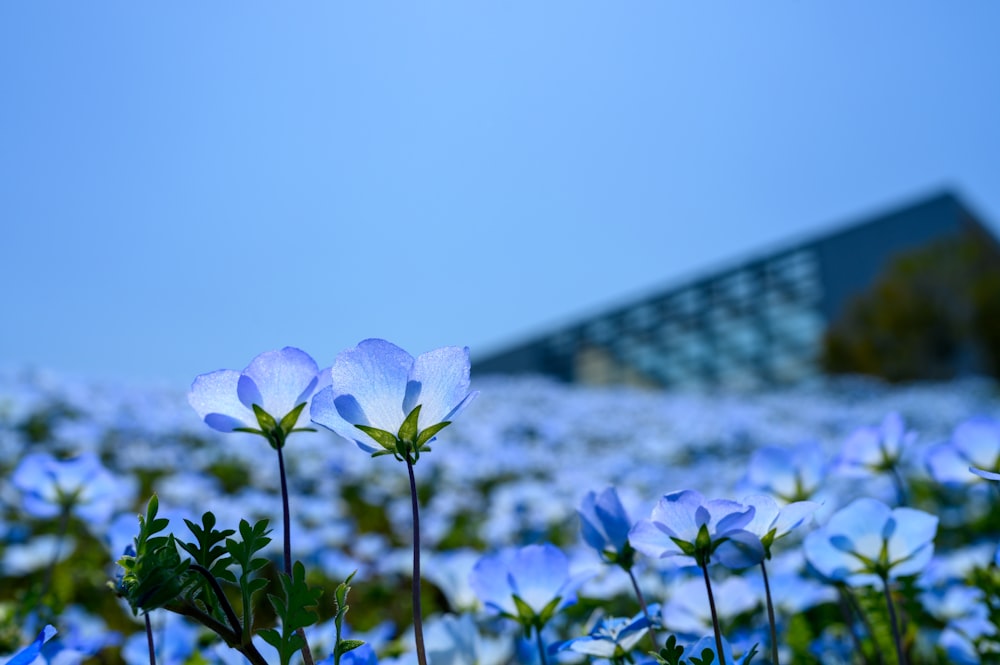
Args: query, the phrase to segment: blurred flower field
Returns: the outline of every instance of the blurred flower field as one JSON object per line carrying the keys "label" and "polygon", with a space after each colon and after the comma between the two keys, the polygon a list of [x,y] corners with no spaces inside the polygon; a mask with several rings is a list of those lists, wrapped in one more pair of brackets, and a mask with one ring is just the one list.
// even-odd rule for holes
{"label": "blurred flower field", "polygon": [[[969,466],[1000,472],[1000,395],[992,382],[974,381],[893,387],[853,379],[766,394],[694,394],[572,387],[537,378],[486,378],[473,382],[480,397],[444,431],[417,467],[423,559],[424,627],[431,664],[538,662],[539,655],[516,622],[498,617],[476,592],[469,575],[484,556],[515,547],[548,543],[566,556],[575,586],[575,602],[563,603],[541,632],[552,662],[647,662],[652,649],[629,576],[606,562],[582,536],[578,511],[588,494],[614,487],[631,521],[649,519],[661,496],[684,489],[731,502],[766,493],[781,503],[809,500],[819,505],[775,544],[768,567],[782,663],[894,663],[897,659],[882,587],[858,577],[860,569],[840,576],[829,558],[807,559],[802,542],[860,497],[886,505],[884,520],[904,521],[888,508],[909,507],[936,517],[933,544],[912,554],[892,578],[902,643],[911,663],[999,662],[997,545],[1000,541],[1000,485],[968,471]],[[117,561],[138,533],[138,517],[154,492],[171,531],[188,536],[185,518],[199,525],[204,511],[213,511],[221,528],[236,529],[241,519],[270,521],[272,542],[262,551],[275,564],[262,571],[273,586],[282,555],[280,481],[267,440],[247,433],[221,434],[205,426],[186,401],[186,388],[129,389],[36,373],[0,376],[0,654],[16,654],[49,623],[59,631],[41,653],[50,662],[149,663],[143,624],[113,590]],[[334,589],[353,572],[347,634],[366,641],[381,663],[414,663],[410,597],[412,524],[406,471],[390,459],[371,459],[351,442],[324,430],[297,434],[285,446],[294,557],[305,565],[309,584],[324,589],[317,608],[321,622],[305,630],[318,658],[333,652]],[[634,572],[652,613],[659,647],[668,634],[692,646],[714,629],[700,571],[680,560],[637,555]],[[718,616],[733,653],[746,655],[758,644],[757,662],[772,661],[763,589],[757,569],[735,570],[711,566]],[[170,612],[154,609],[149,615],[159,642],[158,663],[239,663],[242,657]],[[571,642],[596,631],[621,637],[625,655],[574,649]],[[77,494],[62,501],[47,483],[59,473],[45,465],[73,460]],[[275,616],[261,609],[256,623],[273,625]]]}

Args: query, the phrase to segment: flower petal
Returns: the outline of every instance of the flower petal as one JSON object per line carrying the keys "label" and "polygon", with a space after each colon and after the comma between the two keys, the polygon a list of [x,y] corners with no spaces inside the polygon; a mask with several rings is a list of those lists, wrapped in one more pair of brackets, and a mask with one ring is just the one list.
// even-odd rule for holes
{"label": "flower petal", "polygon": [[196,377],[188,394],[189,403],[207,425],[219,431],[230,432],[239,427],[257,427],[256,417],[250,409],[241,402],[238,396],[238,385],[241,374],[234,370],[219,370]]}
{"label": "flower petal", "polygon": [[243,372],[244,376],[252,379],[258,390],[261,401],[258,405],[278,421],[297,406],[309,399],[318,382],[319,367],[310,355],[295,347],[286,347],[282,349],[263,353],[254,358]]}
{"label": "flower petal", "polygon": [[419,355],[413,363],[406,385],[406,391],[402,406],[403,411],[407,414],[419,404],[421,408],[419,429],[423,429],[449,419],[456,407],[463,406],[469,394],[470,372],[469,347],[444,347]]}
{"label": "flower petal", "polygon": [[[378,339],[369,339],[361,342],[354,348],[343,351],[337,357],[331,369],[331,387],[334,398],[332,402],[340,416],[352,424],[362,424],[387,431],[395,435],[407,414],[402,411],[408,380],[414,360],[406,351],[384,340]],[[353,397],[353,401],[339,399],[342,395]],[[324,424],[323,419],[316,419],[319,424]]]}

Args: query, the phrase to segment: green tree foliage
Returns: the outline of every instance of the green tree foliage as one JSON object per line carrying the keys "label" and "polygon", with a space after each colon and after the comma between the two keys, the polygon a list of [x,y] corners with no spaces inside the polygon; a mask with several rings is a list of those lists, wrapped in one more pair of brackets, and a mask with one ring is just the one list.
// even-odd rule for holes
{"label": "green tree foliage", "polygon": [[987,373],[1000,378],[1000,247],[984,231],[970,231],[896,256],[868,289],[852,301],[826,331],[821,361],[826,372],[836,374],[851,373],[877,376],[892,382],[926,379],[943,380],[972,372]]}

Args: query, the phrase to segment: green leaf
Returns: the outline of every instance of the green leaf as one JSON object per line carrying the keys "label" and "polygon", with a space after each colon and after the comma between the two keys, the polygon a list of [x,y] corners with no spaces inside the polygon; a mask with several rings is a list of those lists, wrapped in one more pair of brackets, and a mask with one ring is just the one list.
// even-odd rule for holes
{"label": "green leaf", "polygon": [[399,429],[397,438],[401,441],[413,444],[416,439],[418,431],[418,423],[419,413],[421,409],[421,405],[417,405],[407,416]]}
{"label": "green leaf", "polygon": [[518,620],[527,632],[534,625],[537,617],[532,607],[515,594],[512,597],[516,608],[518,612]]}
{"label": "green leaf", "polygon": [[272,541],[269,537],[268,520],[264,518],[251,526],[244,518],[239,525],[240,541],[228,537],[224,545],[232,561],[238,564],[241,570],[238,578],[229,571],[221,578],[236,584],[240,587],[242,610],[243,637],[248,639],[253,627],[253,611],[258,596],[267,586],[266,580],[257,577],[257,572],[269,564],[267,558],[255,556]]}
{"label": "green leaf", "polygon": [[695,545],[696,551],[701,552],[707,552],[712,545],[712,540],[708,530],[707,525],[702,524],[699,530],[696,538]]}
{"label": "green leaf", "polygon": [[364,640],[348,639],[339,641],[336,648],[339,650],[339,654],[341,655],[357,648],[365,644]]}
{"label": "green leaf", "polygon": [[383,430],[365,425],[355,424],[355,427],[367,434],[384,448],[391,453],[395,453],[396,441],[396,437],[392,434]]}
{"label": "green leaf", "polygon": [[421,431],[415,443],[416,448],[421,448],[435,436],[440,431],[451,423],[450,421],[444,421],[431,426]]}
{"label": "green leaf", "polygon": [[287,414],[283,417],[280,423],[280,427],[284,432],[288,433],[292,432],[302,411],[306,405],[306,401],[295,407]]}
{"label": "green leaf", "polygon": [[715,660],[715,654],[708,648],[704,648],[701,654],[701,658],[693,657],[689,658],[692,665],[711,665]]}
{"label": "green leaf", "polygon": [[677,639],[675,635],[670,635],[667,639],[665,644],[656,655],[657,662],[663,665],[681,665],[681,657],[684,651],[683,647],[677,645]]}
{"label": "green leaf", "polygon": [[234,428],[233,431],[249,433],[267,437],[267,434],[263,431],[259,429],[247,427],[240,427],[238,428]]}
{"label": "green leaf", "polygon": [[684,554],[693,557],[696,553],[696,549],[694,545],[687,541],[682,540],[671,536],[671,539],[681,550]]}
{"label": "green leaf", "polygon": [[274,431],[277,427],[277,422],[273,417],[256,404],[252,404],[252,408],[256,416],[259,425],[261,429],[265,434]]}
{"label": "green leaf", "polygon": [[562,599],[561,597],[556,597],[545,606],[539,616],[539,624],[543,626],[548,623],[548,622],[554,614]]}
{"label": "green leaf", "polygon": [[287,665],[293,655],[302,648],[304,642],[296,631],[318,622],[318,616],[314,608],[323,589],[310,589],[305,581],[305,570],[303,564],[298,561],[293,565],[291,577],[283,573],[279,575],[282,594],[267,594],[272,606],[281,623],[281,633],[277,643],[271,642],[272,637],[268,640],[278,651],[282,665]]}

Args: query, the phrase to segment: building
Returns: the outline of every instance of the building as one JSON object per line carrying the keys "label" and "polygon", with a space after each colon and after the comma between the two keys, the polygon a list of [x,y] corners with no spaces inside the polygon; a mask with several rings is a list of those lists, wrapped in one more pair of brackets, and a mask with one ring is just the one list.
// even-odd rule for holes
{"label": "building", "polygon": [[820,374],[818,356],[824,331],[854,295],[865,290],[894,255],[923,246],[933,241],[971,231],[985,231],[985,226],[952,194],[945,192],[917,203],[742,262],[723,271],[680,284],[473,361],[474,374],[543,374],[569,382],[589,384],[628,384],[655,387],[723,387],[741,389],[796,383]]}

